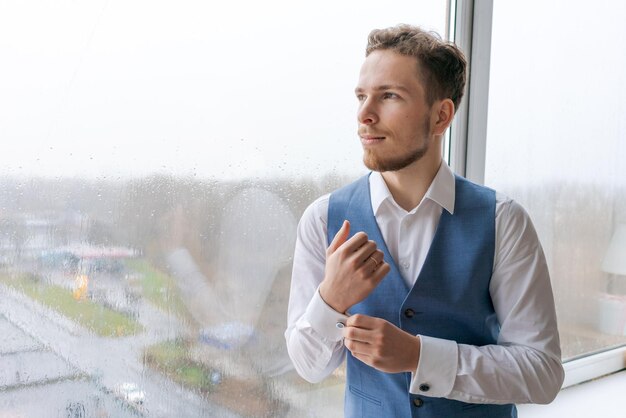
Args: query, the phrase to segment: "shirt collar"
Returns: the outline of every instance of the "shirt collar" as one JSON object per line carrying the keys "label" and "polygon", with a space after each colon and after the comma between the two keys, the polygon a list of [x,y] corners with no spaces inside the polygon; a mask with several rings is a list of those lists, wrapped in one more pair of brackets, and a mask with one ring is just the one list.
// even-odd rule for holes
{"label": "shirt collar", "polygon": [[[436,175],[423,198],[428,199],[436,203],[451,214],[454,212],[455,196],[455,178],[454,174],[448,165],[443,161]],[[371,172],[369,180],[372,208],[375,215],[384,201],[389,200],[395,203],[391,194],[380,172]]]}

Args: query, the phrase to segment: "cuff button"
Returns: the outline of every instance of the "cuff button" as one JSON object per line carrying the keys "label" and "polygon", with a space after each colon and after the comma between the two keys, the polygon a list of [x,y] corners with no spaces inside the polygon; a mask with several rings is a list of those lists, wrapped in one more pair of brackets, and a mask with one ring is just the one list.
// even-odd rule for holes
{"label": "cuff button", "polygon": [[337,322],[336,324],[336,328],[341,329],[345,327],[345,324],[341,322]]}
{"label": "cuff button", "polygon": [[430,386],[427,384],[422,384],[419,386],[419,390],[422,392],[426,392],[430,390]]}

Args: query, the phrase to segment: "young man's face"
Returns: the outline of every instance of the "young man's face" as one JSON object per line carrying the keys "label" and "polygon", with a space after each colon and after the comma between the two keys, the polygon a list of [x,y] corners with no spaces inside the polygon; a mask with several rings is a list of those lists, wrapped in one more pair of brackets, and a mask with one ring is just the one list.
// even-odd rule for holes
{"label": "young man's face", "polygon": [[402,55],[390,50],[375,50],[367,57],[361,69],[358,85],[355,90],[359,105],[357,116],[358,122],[358,132],[364,151],[364,163],[370,169],[376,171],[397,171],[422,158],[427,152],[431,139],[431,107],[427,105],[424,87],[418,75],[418,65],[415,58]]}

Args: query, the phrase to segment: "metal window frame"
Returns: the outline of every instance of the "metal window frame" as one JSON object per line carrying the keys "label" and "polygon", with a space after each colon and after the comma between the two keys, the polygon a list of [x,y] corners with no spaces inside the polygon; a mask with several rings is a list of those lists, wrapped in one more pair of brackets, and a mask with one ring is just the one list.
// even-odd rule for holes
{"label": "metal window frame", "polygon": [[[454,121],[450,129],[450,144],[445,150],[450,166],[455,172],[478,184],[484,184],[485,172],[490,66],[493,10],[494,0],[450,0],[448,7],[448,23],[449,39],[455,42],[465,54],[468,61],[468,76],[464,100],[459,107]],[[626,369],[626,345],[564,362],[565,375],[564,388],[578,384]]]}
{"label": "metal window frame", "polygon": [[626,369],[626,346],[623,346],[592,354],[572,360],[564,362],[565,378],[562,388],[566,388]]}
{"label": "metal window frame", "polygon": [[484,183],[488,105],[493,4],[493,0],[452,0],[450,17],[455,19],[450,24],[450,32],[454,41],[465,54],[468,61],[468,73],[465,96],[457,112],[451,131],[450,155],[449,157],[450,165],[454,171],[472,181],[480,184]]}

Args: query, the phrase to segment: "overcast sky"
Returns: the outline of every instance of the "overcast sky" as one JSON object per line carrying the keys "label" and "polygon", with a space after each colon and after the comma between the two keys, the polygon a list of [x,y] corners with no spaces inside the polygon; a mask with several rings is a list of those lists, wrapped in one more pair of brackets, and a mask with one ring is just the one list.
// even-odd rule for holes
{"label": "overcast sky", "polygon": [[617,185],[626,185],[626,78],[626,28],[626,3],[613,1],[590,2],[585,0],[527,0],[523,2],[494,2],[493,26],[491,50],[487,147],[486,183],[499,189],[508,184],[524,185],[530,188],[557,182],[600,185],[605,189]]}
{"label": "overcast sky", "polygon": [[220,2],[194,1],[0,1],[0,137],[4,146],[0,156],[0,176],[28,176],[117,177],[140,176],[156,172],[228,179],[318,174],[327,172],[356,173],[363,171],[356,129],[354,90],[369,30],[402,22],[418,24],[445,34],[446,2],[442,0],[389,2],[382,7],[380,1],[242,1]]}

